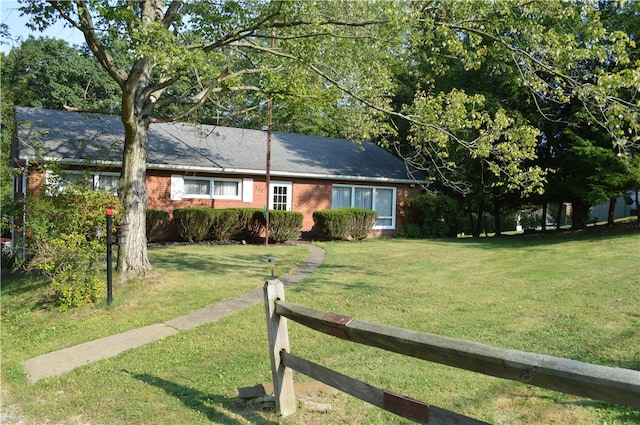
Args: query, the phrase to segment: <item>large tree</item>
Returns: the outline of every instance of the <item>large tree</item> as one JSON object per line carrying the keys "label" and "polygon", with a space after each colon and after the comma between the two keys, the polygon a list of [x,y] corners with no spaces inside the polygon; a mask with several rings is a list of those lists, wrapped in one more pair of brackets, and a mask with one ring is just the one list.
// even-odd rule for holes
{"label": "large tree", "polygon": [[637,26],[638,2],[610,2],[484,1],[451,2],[435,0],[411,4],[415,23],[407,39],[407,70],[400,69],[398,74],[404,84],[397,93],[396,108],[404,112],[406,139],[401,151],[415,166],[432,172],[450,187],[461,193],[471,193],[476,185],[468,179],[480,176],[466,171],[476,169],[487,171],[493,175],[492,179],[483,178],[494,188],[518,189],[525,193],[540,188],[545,181],[544,164],[535,163],[535,148],[545,139],[541,131],[546,122],[558,122],[565,126],[575,125],[561,113],[565,104],[577,104],[584,113],[583,124],[598,129],[608,137],[610,147],[622,162],[628,162],[640,147],[640,105],[637,98],[640,87],[640,69],[635,42],[638,34],[630,29]]}
{"label": "large tree", "polygon": [[51,109],[61,109],[66,106],[89,109],[118,110],[121,96],[120,88],[104,72],[88,51],[69,46],[64,40],[30,36],[17,47],[12,49],[2,59],[2,81],[4,101],[13,104]]}
{"label": "large tree", "polygon": [[[226,119],[239,109],[251,111],[271,97],[291,105],[311,104],[317,114],[331,117],[334,110],[350,106],[350,113],[343,115],[343,135],[357,139],[370,138],[384,131],[384,126],[375,125],[377,115],[386,107],[385,99],[391,84],[383,66],[392,46],[388,34],[397,34],[392,25],[398,10],[385,3],[366,2],[208,1],[191,2],[155,0],[139,1],[46,1],[24,0],[21,10],[31,15],[33,28],[42,29],[60,19],[82,32],[89,48],[102,67],[118,85],[122,93],[121,114],[125,132],[122,172],[119,185],[119,195],[125,208],[124,216],[129,226],[128,237],[118,256],[118,271],[129,275],[142,274],[151,269],[147,254],[145,237],[147,134],[150,123],[184,120],[206,107]],[[359,99],[365,99],[378,109],[365,108]]]}

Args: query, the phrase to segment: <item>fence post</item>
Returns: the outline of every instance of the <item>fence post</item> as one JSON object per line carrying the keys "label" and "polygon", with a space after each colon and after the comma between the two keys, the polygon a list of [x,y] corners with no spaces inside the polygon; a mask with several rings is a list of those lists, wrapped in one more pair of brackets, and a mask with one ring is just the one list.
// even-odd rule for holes
{"label": "fence post", "polygon": [[282,364],[280,352],[283,350],[288,353],[290,351],[287,324],[287,319],[278,315],[275,311],[275,301],[280,300],[284,301],[284,287],[281,281],[274,279],[266,282],[264,286],[264,295],[266,316],[270,353],[271,366],[275,396],[276,408],[277,413],[284,416],[288,416],[295,413],[296,407],[295,391],[293,381],[292,370]]}

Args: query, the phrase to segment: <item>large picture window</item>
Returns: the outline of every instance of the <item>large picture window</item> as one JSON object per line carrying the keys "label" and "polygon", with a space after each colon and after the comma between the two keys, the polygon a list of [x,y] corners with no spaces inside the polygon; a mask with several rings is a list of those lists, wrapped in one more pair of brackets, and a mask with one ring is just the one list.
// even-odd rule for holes
{"label": "large picture window", "polygon": [[395,209],[396,201],[396,189],[391,187],[378,187],[362,186],[340,185],[334,185],[332,189],[332,208],[354,207],[372,210],[378,212],[378,219],[373,229],[395,229],[395,219],[396,213]]}

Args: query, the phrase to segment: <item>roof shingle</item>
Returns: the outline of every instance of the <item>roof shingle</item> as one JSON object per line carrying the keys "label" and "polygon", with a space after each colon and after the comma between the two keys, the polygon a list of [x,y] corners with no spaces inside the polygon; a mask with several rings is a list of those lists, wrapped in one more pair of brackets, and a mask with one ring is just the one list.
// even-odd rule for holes
{"label": "roof shingle", "polygon": [[[267,131],[263,131],[207,125],[198,125],[183,123],[156,123],[150,125],[148,139],[149,143],[148,168],[238,174],[266,174]],[[16,107],[16,120],[20,146],[19,159],[28,159],[44,158],[57,160],[63,163],[91,162],[116,165],[121,165],[124,136],[123,126],[119,116],[93,114],[23,107]],[[280,176],[404,182],[425,179],[420,173],[409,171],[402,161],[380,147],[370,143],[357,144],[348,140],[272,132],[271,174]]]}

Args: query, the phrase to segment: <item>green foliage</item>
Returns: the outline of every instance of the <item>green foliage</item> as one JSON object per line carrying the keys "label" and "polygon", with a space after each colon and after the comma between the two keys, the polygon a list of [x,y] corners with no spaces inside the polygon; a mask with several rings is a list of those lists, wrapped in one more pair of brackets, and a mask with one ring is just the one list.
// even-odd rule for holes
{"label": "green foliage", "polygon": [[323,240],[347,240],[351,239],[360,240],[365,239],[371,232],[377,218],[377,212],[359,208],[339,208],[330,210],[320,210],[313,213],[315,228]]}
{"label": "green foliage", "polygon": [[214,222],[212,209],[208,208],[184,208],[180,209],[174,209],[173,214],[174,219],[179,235],[189,242],[199,242],[204,240],[209,236],[211,228]]}
{"label": "green foliage", "polygon": [[[279,244],[291,240],[296,240],[300,238],[304,215],[301,212],[291,211],[269,210],[269,240]],[[263,210],[254,210],[250,231],[257,238],[265,229],[266,222]]]}
{"label": "green foliage", "polygon": [[315,228],[322,240],[347,240],[350,229],[349,222],[350,218],[350,214],[345,207],[345,209],[322,210],[316,211],[313,214]]}
{"label": "green foliage", "polygon": [[[222,209],[200,208],[185,208],[173,210],[173,216],[179,235],[188,242],[199,242],[209,238],[218,241],[227,241],[235,239],[246,240],[255,240],[260,237],[265,222],[262,209],[250,208],[234,208]],[[283,217],[277,214],[275,226],[271,231],[277,233],[277,243],[285,240],[298,238],[302,222],[301,219],[297,237],[295,233],[298,219],[289,217],[300,213],[291,213]]]}
{"label": "green foliage", "polygon": [[249,216],[248,211],[240,209],[214,209],[212,212],[212,217],[213,221],[211,231],[212,236],[214,240],[222,241],[226,241],[230,240],[248,225],[247,216]]}
{"label": "green foliage", "polygon": [[151,241],[156,238],[163,234],[169,221],[169,213],[165,211],[161,210],[151,209],[146,209],[146,230],[147,240]]}
{"label": "green foliage", "polygon": [[432,193],[427,193],[410,197],[405,204],[405,210],[408,218],[420,224],[420,234],[424,237],[434,237],[455,236],[458,229],[458,206],[455,200],[445,195]]}
{"label": "green foliage", "polygon": [[363,240],[370,234],[378,216],[375,211],[359,208],[348,208],[351,218],[350,234],[353,239],[358,240]]}
{"label": "green foliage", "polygon": [[269,239],[276,243],[282,243],[291,240],[298,240],[301,236],[301,231],[303,223],[303,213],[294,211],[285,211],[273,210],[269,212]]}
{"label": "green foliage", "polygon": [[[27,244],[29,254],[28,269],[38,270],[50,279],[52,299],[61,311],[96,301],[102,292],[103,285],[99,278],[100,272],[96,264],[104,257],[106,244],[102,241],[96,238],[96,227],[105,225],[105,209],[117,206],[118,202],[114,196],[106,192],[94,191],[81,185],[71,185],[65,189],[49,195],[41,194],[29,197],[27,204],[27,225],[26,232],[29,236]],[[116,214],[115,222],[119,221]]]}
{"label": "green foliage", "polygon": [[409,223],[404,225],[398,230],[397,237],[401,238],[414,239],[418,239],[422,237],[421,228],[419,224]]}
{"label": "green foliage", "polygon": [[30,36],[17,47],[11,50],[3,61],[2,80],[11,89],[16,105],[38,107],[52,109],[62,109],[64,105],[80,108],[100,108],[106,110],[114,110],[119,108],[120,100],[120,90],[117,84],[103,72],[94,58],[87,52],[68,45],[66,41],[41,37],[36,39]]}
{"label": "green foliage", "polygon": [[[607,133],[607,147],[626,163],[640,148],[640,111],[637,104],[638,76],[637,22],[638,2],[518,2],[500,1],[433,2],[428,8],[417,3],[410,5],[412,24],[408,33],[405,61],[397,70],[396,110],[405,113],[406,122],[399,124],[403,154],[412,165],[425,171],[446,186],[468,197],[507,196],[514,191],[527,195],[541,194],[557,165],[547,161],[543,151],[550,150],[552,156],[563,149],[564,141],[557,144],[551,140],[566,129],[581,126],[588,132]],[[576,121],[576,111],[584,114]]]}

